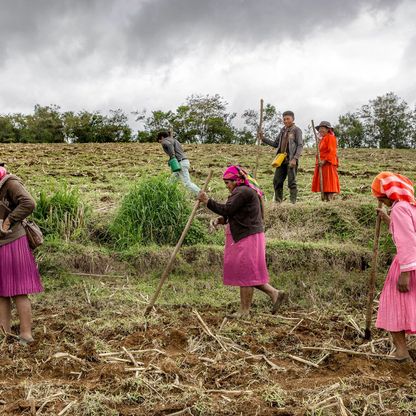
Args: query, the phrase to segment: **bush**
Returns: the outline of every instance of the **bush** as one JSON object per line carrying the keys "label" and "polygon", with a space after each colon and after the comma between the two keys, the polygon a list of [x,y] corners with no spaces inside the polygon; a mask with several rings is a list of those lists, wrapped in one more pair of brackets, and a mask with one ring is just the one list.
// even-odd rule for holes
{"label": "bush", "polygon": [[87,208],[83,203],[77,190],[68,188],[67,186],[64,186],[49,195],[45,191],[41,191],[37,203],[36,208],[33,214],[33,218],[42,230],[45,236],[61,238],[67,241],[71,239],[82,237],[86,235],[86,228],[85,223],[88,212]]}
{"label": "bush", "polygon": [[[175,245],[178,240],[191,212],[191,205],[183,191],[179,189],[177,184],[172,182],[167,177],[156,177],[143,179],[136,183],[124,198],[114,221],[110,226],[110,234],[118,248],[123,249],[136,244],[145,245],[153,244],[164,245]],[[185,240],[185,245],[206,242],[206,235],[203,226],[199,220],[195,219]]]}

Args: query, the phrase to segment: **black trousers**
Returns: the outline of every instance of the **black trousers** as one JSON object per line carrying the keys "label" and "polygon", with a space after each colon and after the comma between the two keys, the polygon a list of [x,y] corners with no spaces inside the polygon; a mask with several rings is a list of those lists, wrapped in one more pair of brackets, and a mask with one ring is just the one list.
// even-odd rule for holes
{"label": "black trousers", "polygon": [[292,203],[296,203],[297,197],[297,184],[296,179],[298,166],[297,162],[296,167],[292,168],[289,167],[289,162],[285,162],[278,168],[276,168],[274,177],[275,201],[278,202],[282,202],[283,198],[283,186],[287,177],[288,181],[288,187],[290,191],[290,200]]}

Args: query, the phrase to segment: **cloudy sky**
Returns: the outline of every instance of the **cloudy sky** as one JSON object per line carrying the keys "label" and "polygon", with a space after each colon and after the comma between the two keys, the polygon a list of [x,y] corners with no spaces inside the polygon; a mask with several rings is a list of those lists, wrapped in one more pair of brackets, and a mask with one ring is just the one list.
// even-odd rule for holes
{"label": "cloudy sky", "polygon": [[339,114],[355,109],[378,95],[393,90],[413,106],[416,102],[416,0],[78,0],[0,0],[0,113],[30,112],[35,104],[58,104],[65,110],[99,110],[104,112],[119,107],[126,112],[144,109],[175,109],[190,94],[220,94],[228,101],[230,110],[240,113],[246,108],[257,108],[260,97],[277,106],[279,110],[294,109],[299,125],[304,128],[310,119],[336,121]]}

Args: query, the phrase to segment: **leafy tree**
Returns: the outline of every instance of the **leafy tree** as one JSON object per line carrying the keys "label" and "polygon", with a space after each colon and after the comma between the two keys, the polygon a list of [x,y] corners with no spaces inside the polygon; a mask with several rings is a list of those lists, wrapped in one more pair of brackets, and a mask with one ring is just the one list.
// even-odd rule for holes
{"label": "leafy tree", "polygon": [[155,139],[158,132],[162,130],[169,130],[172,126],[173,121],[174,117],[174,113],[170,111],[166,112],[160,110],[152,111],[148,117],[146,109],[139,112],[137,111],[132,114],[136,115],[136,121],[143,122],[143,130],[139,130],[137,137],[138,142],[153,142]]}
{"label": "leafy tree", "polygon": [[18,113],[4,116],[0,116],[0,142],[6,142],[37,143],[60,143],[65,142],[63,118],[59,107],[55,105],[47,106],[36,105],[34,108],[34,113],[27,115]]}
{"label": "leafy tree", "polygon": [[67,112],[64,114],[65,126],[65,133],[67,141],[75,143],[86,143],[95,142],[99,143],[116,142],[127,142],[132,140],[132,131],[128,124],[128,117],[119,109],[117,110],[110,110],[110,116],[105,116],[98,112],[92,113],[84,110],[75,115],[73,112]]}
{"label": "leafy tree", "polygon": [[412,128],[410,140],[410,145],[412,148],[416,148],[416,107],[415,105],[412,116]]}
{"label": "leafy tree", "polygon": [[[245,126],[240,132],[240,138],[239,143],[244,144],[251,144],[256,143],[258,129],[259,127],[259,111],[251,109],[248,109],[243,112],[242,116]],[[282,117],[281,113],[277,111],[276,107],[270,104],[266,104],[263,111],[263,133],[266,138],[275,139],[283,125],[282,122]]]}
{"label": "leafy tree", "polygon": [[409,147],[412,133],[412,121],[413,115],[407,103],[395,94],[392,91],[382,96],[378,97],[362,107],[360,111],[360,116],[363,121],[366,139],[366,144],[371,147],[390,148],[404,148]]}
{"label": "leafy tree", "polygon": [[14,123],[13,116],[7,115],[3,115],[5,116],[0,116],[0,143],[9,143],[18,142],[19,140],[19,131],[17,127],[16,127]]}
{"label": "leafy tree", "polygon": [[353,113],[346,113],[345,115],[341,115],[338,120],[338,124],[334,126],[335,133],[338,139],[339,146],[343,148],[349,148],[364,147],[366,146],[365,139],[365,131],[364,126],[360,119],[358,114]]}
{"label": "leafy tree", "polygon": [[[226,113],[227,103],[219,94],[213,96],[207,95],[192,95],[187,98],[185,107],[182,109],[181,116],[182,123],[188,126],[188,133],[191,132],[194,136],[194,141],[198,143],[232,143],[235,138],[235,130],[232,123],[237,113]],[[189,133],[184,141],[190,140]]]}
{"label": "leafy tree", "polygon": [[128,142],[132,141],[132,131],[128,123],[128,118],[120,108],[116,110],[110,110],[110,116],[104,117],[104,124],[102,127],[100,138],[101,138],[101,142]]}
{"label": "leafy tree", "polygon": [[93,133],[94,129],[94,114],[86,111],[82,111],[77,114],[70,112],[66,112],[64,116],[65,124],[65,135],[68,142],[73,143],[86,143],[94,141],[95,138]]}
{"label": "leafy tree", "polygon": [[30,143],[61,143],[65,142],[64,127],[62,116],[59,106],[54,105],[46,106],[35,105],[33,114],[24,116],[19,114],[16,118],[17,123],[20,127],[20,141]]}
{"label": "leafy tree", "polygon": [[227,104],[221,96],[217,95],[212,96],[208,95],[192,95],[186,99],[185,103],[177,108],[174,112],[170,111],[166,112],[160,110],[151,112],[149,116],[146,115],[146,111],[136,112],[137,117],[136,120],[143,122],[143,130],[138,131],[138,141],[153,141],[158,131],[172,128],[179,139],[185,143],[233,143],[236,139],[236,132],[232,122],[236,115],[235,113],[226,113]]}
{"label": "leafy tree", "polygon": [[391,148],[407,148],[414,145],[415,129],[415,112],[410,109],[407,103],[394,93],[390,92],[382,96],[379,96],[361,107],[356,113],[350,113],[340,116],[336,129],[342,147],[368,147]]}

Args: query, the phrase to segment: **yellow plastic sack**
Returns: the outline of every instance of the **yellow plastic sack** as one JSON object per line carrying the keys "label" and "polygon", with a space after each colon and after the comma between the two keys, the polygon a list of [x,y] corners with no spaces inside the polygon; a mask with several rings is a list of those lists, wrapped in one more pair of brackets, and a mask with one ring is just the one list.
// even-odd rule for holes
{"label": "yellow plastic sack", "polygon": [[287,156],[287,153],[278,153],[272,163],[272,167],[276,168],[280,167],[285,160]]}

